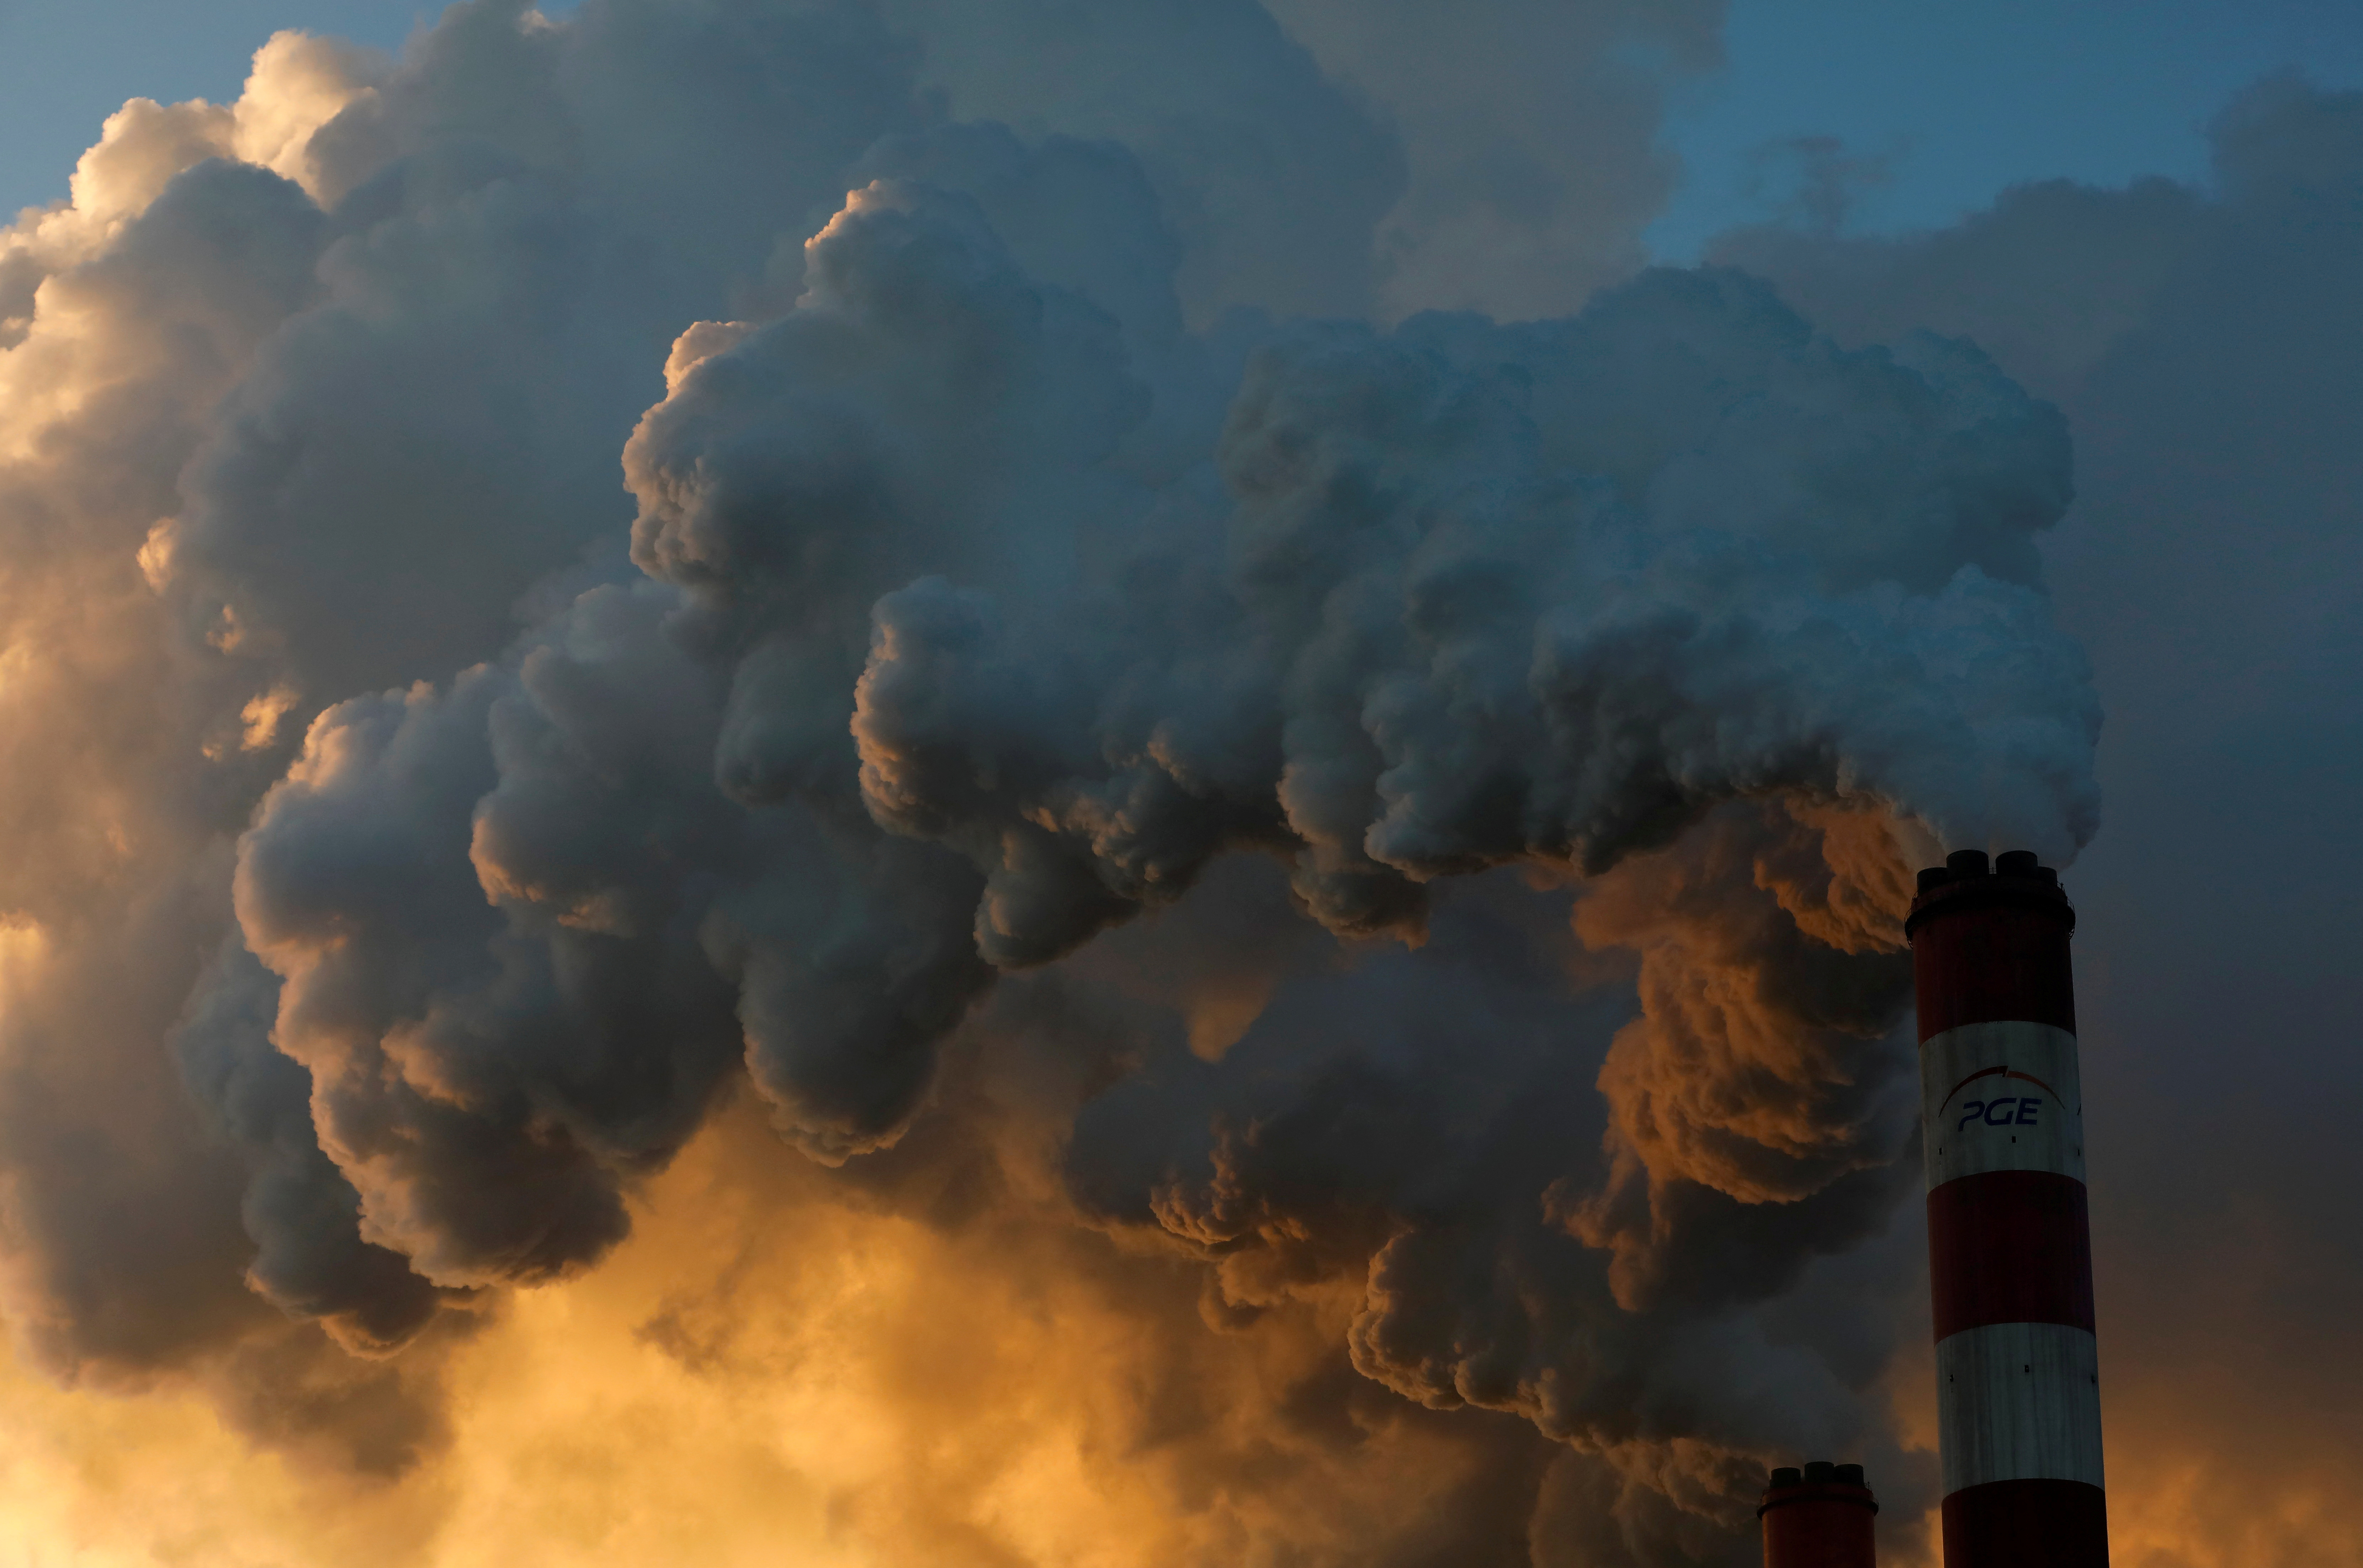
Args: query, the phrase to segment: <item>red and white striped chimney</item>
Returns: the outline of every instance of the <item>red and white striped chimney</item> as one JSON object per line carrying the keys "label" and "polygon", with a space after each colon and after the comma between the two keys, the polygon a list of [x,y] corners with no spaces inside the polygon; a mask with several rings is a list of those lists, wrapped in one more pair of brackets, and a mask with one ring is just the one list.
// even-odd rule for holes
{"label": "red and white striped chimney", "polygon": [[1906,929],[1914,957],[1925,1116],[1925,1149],[1938,1386],[1945,1568],[2105,1568],[2107,1541],[2081,1109],[2069,951],[2074,915],[2056,874],[2025,851],[2002,854],[1990,871],[1983,851],[1954,852],[1944,867],[1923,871]]}

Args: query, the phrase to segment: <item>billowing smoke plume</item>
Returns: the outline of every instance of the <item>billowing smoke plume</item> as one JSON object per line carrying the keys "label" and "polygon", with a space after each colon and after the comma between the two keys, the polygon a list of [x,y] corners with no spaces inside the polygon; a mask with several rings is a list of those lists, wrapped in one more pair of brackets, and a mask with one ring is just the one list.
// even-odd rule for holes
{"label": "billowing smoke plume", "polygon": [[[1961,340],[1841,350],[1740,273],[1647,272],[1549,320],[1418,314],[1390,328],[1295,313],[1405,305],[1439,223],[1426,167],[1256,6],[1106,6],[1072,37],[1078,58],[1213,60],[1127,100],[978,63],[1062,6],[970,8],[596,0],[562,23],[505,3],[458,6],[397,64],[291,34],[272,42],[237,106],[132,105],[82,166],[72,205],[26,217],[6,239],[0,792],[15,852],[0,880],[9,1305],[20,1334],[56,1372],[110,1381],[195,1376],[254,1432],[390,1473],[432,1447],[436,1357],[525,1287],[581,1274],[627,1238],[638,1195],[743,1086],[845,1193],[945,1229],[1100,1235],[1250,1348],[1314,1322],[1384,1400],[1516,1413],[1590,1468],[1527,1471],[1514,1551],[1556,1563],[1611,1539],[1652,1561],[1713,1561],[1766,1453],[1897,1440],[1873,1396],[1882,1326],[1799,1327],[1801,1280],[1881,1229],[1901,1189],[1910,1111],[1895,1082],[1906,866],[1940,844],[2007,842],[2069,858],[2095,830],[2097,708],[2080,651],[2052,627],[2033,541],[2070,498],[2065,424]],[[1041,1075],[1026,1095],[984,1089],[1005,1057]]]}

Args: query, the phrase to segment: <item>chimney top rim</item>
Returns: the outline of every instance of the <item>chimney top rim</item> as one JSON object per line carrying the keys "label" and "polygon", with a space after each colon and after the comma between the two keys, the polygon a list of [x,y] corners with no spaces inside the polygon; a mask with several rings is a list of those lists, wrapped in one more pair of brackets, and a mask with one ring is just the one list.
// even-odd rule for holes
{"label": "chimney top rim", "polygon": [[[1951,863],[1922,870],[1905,925],[1907,940],[1925,920],[1935,916],[2006,905],[2064,917],[2072,932],[2076,912],[2054,869],[2038,864],[2030,851],[2009,851],[2001,859],[2011,863],[2007,870],[1958,872]],[[1974,851],[1962,851],[1950,858],[1959,862]]]}
{"label": "chimney top rim", "polygon": [[1880,1510],[1875,1496],[1868,1485],[1828,1482],[1825,1483],[1805,1483],[1792,1486],[1767,1489],[1756,1512],[1758,1518],[1775,1508],[1800,1503],[1826,1502],[1848,1504],[1866,1508],[1875,1515]]}

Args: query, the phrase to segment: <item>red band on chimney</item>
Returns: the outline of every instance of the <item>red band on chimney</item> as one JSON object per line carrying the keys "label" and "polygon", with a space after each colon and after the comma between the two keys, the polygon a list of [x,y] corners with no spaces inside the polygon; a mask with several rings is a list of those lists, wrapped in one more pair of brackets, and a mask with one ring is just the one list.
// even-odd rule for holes
{"label": "red band on chimney", "polygon": [[2014,1568],[2085,1568],[2108,1562],[2104,1493],[2097,1486],[2064,1480],[2014,1480],[1969,1487],[1945,1497],[1941,1507],[1943,1554],[1948,1568],[1968,1564],[1996,1564]]}
{"label": "red band on chimney", "polygon": [[2072,1177],[2033,1171],[1997,1171],[1946,1182],[1927,1195],[1936,1339],[1995,1323],[2038,1322],[2093,1329],[2094,1315],[2086,1188]]}
{"label": "red band on chimney", "polygon": [[[1942,888],[1921,897],[1911,923],[1921,1041],[1959,1025],[2001,1021],[2024,1021],[2048,1024],[2074,1033],[2075,1019],[2069,946],[2074,915],[2063,900],[2035,896],[2005,901],[1971,883]],[[1979,881],[2000,884],[2012,879],[1988,877]],[[1970,902],[1982,894],[1995,902]]]}
{"label": "red band on chimney", "polygon": [[1768,1490],[1758,1511],[1761,1521],[1764,1568],[1875,1568],[1873,1517],[1878,1507],[1869,1488],[1830,1482]]}

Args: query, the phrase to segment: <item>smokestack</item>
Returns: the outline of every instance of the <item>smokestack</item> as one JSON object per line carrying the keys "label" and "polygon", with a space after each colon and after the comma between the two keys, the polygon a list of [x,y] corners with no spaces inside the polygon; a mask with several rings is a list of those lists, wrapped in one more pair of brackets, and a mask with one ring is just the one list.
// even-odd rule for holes
{"label": "smokestack", "polygon": [[2104,1568],[2107,1559],[2096,1349],[2069,941],[2075,917],[2055,873],[2025,851],[2002,853],[1990,871],[1984,852],[1969,850],[1924,873],[1905,927],[1914,952],[1924,1095],[1925,1162],[1938,1384],[1944,1558],[1947,1568]]}
{"label": "smokestack", "polygon": [[1862,1465],[1813,1462],[1801,1470],[1792,1467],[1774,1468],[1758,1512],[1762,1528],[1764,1568],[1875,1568],[1872,1517],[1878,1512],[1875,1498],[1864,1481]]}

